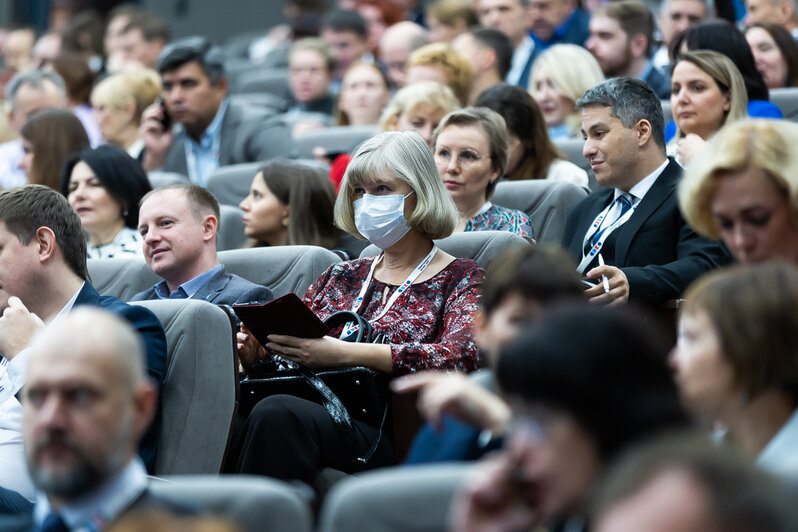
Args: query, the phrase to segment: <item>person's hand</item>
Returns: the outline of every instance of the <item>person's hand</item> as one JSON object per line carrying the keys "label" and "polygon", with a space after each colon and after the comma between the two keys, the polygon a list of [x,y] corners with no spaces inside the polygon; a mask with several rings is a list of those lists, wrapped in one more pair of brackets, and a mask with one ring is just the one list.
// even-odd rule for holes
{"label": "person's hand", "polygon": [[[621,269],[613,266],[604,265],[594,268],[587,272],[586,277],[599,280],[598,284],[584,291],[590,303],[607,305],[608,306],[618,306],[623,305],[628,301],[630,288],[627,277]],[[602,275],[606,276],[610,287],[610,292],[606,293],[601,279]]]}
{"label": "person's hand", "polygon": [[703,150],[706,145],[706,141],[696,134],[690,133],[678,141],[676,153],[678,160],[682,163],[687,164],[699,153]]}
{"label": "person's hand", "polygon": [[530,530],[540,522],[540,514],[520,498],[513,475],[518,465],[507,452],[501,452],[480,461],[456,494],[451,507],[450,520],[452,532],[504,532]]}
{"label": "person's hand", "polygon": [[157,101],[145,109],[142,114],[141,123],[139,130],[139,137],[143,140],[145,148],[143,166],[146,171],[151,171],[156,170],[162,167],[173,139],[173,134],[171,130],[164,130],[162,122],[163,116],[163,110],[160,102]]}
{"label": "person's hand", "polygon": [[351,347],[351,344],[330,336],[325,336],[321,338],[301,338],[284,335],[273,334],[268,336],[269,343],[264,346],[273,353],[282,357],[310,368],[330,367],[347,365],[351,365],[350,361],[347,356],[347,346]]}
{"label": "person's hand", "polygon": [[29,345],[35,332],[44,327],[43,321],[35,314],[29,311],[18,297],[13,296],[8,299],[8,305],[0,318],[0,353],[9,360],[13,359],[22,349]]}
{"label": "person's hand", "polygon": [[503,432],[510,418],[510,409],[499,397],[473,382],[461,373],[428,372],[430,371],[410,375],[396,379],[391,384],[392,391],[400,393],[418,392],[418,408],[423,417],[438,429],[442,429],[442,418],[446,415],[453,417],[469,425],[482,429],[487,429],[497,433]]}
{"label": "person's hand", "polygon": [[250,331],[246,327],[243,323],[240,324],[240,330],[237,334],[237,344],[239,359],[241,365],[245,371],[251,368],[254,364],[263,359],[271,356]]}

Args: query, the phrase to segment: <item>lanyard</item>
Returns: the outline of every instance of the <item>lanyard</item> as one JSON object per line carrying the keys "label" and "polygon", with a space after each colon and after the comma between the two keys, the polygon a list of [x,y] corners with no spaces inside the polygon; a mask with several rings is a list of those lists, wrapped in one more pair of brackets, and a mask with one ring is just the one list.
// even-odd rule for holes
{"label": "lanyard", "polygon": [[[385,316],[395,302],[411,285],[419,276],[430,263],[439,249],[434,244],[432,249],[429,253],[416,267],[407,278],[394,292],[378,316],[369,322],[376,322]],[[356,314],[362,305],[364,298],[373,277],[374,271],[383,258],[383,253],[378,258],[374,260],[371,266],[367,277],[364,282],[360,292],[353,305],[352,310]],[[351,335],[356,329],[356,325],[349,323],[344,327],[341,338]]]}
{"label": "lanyard", "polygon": [[[578,274],[583,274],[588,265],[592,262],[595,256],[599,253],[610,234],[628,220],[633,214],[641,202],[638,201],[622,216],[614,221],[611,225],[606,228],[600,236],[599,240],[594,244],[586,255],[583,254],[582,260],[577,268]],[[583,241],[582,248],[583,249],[600,228],[606,217],[617,202],[617,199],[600,213],[591,225],[589,230]]]}

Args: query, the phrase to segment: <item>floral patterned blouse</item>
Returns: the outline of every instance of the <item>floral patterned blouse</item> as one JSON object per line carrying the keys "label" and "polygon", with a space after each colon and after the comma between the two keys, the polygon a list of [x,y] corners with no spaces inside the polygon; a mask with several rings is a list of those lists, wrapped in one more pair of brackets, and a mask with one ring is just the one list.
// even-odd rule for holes
{"label": "floral patterned blouse", "polygon": [[141,257],[143,254],[143,239],[137,230],[125,226],[110,243],[100,246],[94,246],[87,242],[87,258],[120,258]]}
{"label": "floral patterned blouse", "polygon": [[[479,354],[472,335],[474,314],[478,310],[481,286],[484,272],[475,261],[468,259],[455,259],[452,263],[428,280],[411,286],[378,322],[372,321],[373,333],[384,335],[384,342],[391,345],[394,376],[428,369],[471,371],[479,368]],[[322,320],[340,310],[351,310],[375,258],[369,257],[340,263],[332,266],[311,285],[304,297],[305,304]],[[359,313],[370,321],[378,316],[384,306],[383,295],[387,286],[389,296],[398,288],[372,278]],[[340,328],[331,334],[338,336]]]}
{"label": "floral patterned blouse", "polygon": [[526,214],[521,211],[502,207],[488,203],[489,207],[483,209],[472,218],[466,222],[464,231],[508,231],[524,237],[534,238],[534,232],[529,219]]}

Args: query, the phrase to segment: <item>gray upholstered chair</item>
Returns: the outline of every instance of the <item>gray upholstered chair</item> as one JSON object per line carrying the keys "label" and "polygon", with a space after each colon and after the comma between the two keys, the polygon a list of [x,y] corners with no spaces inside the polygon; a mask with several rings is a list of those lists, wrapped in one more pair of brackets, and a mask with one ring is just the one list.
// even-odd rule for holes
{"label": "gray upholstered chair", "polygon": [[167,341],[167,364],[164,381],[160,392],[161,414],[156,471],[157,475],[182,474],[216,474],[220,472],[227,448],[237,401],[237,373],[235,322],[231,315],[222,308],[204,301],[192,300],[156,300],[133,303],[152,310],[163,325]]}
{"label": "gray upholstered chair", "polygon": [[457,488],[464,480],[473,467],[473,462],[417,467],[390,468],[366,473],[344,479],[335,485],[324,501],[317,530],[321,532],[338,532],[367,529],[371,532],[403,532],[409,530],[422,530],[429,531],[446,530],[450,506]]}
{"label": "gray upholstered chair", "polygon": [[102,295],[112,295],[127,302],[133,295],[153,286],[162,280],[150,270],[143,258],[115,258],[113,259],[88,259],[87,264],[90,281],[97,291]]}
{"label": "gray upholstered chair", "polygon": [[322,247],[293,245],[294,246],[279,246],[223,251],[219,253],[219,258],[229,271],[253,282],[270,288],[276,297],[292,292],[302,296],[310,285],[330,266],[340,261],[338,255]]}
{"label": "gray upholstered chair", "polygon": [[521,181],[503,181],[498,183],[492,197],[492,202],[503,207],[520,210],[527,214],[535,232],[535,240],[540,243],[560,243],[569,209],[589,194],[582,188],[571,183],[545,180],[523,180]]}
{"label": "gray upholstered chair", "polygon": [[332,127],[299,135],[294,138],[298,157],[303,158],[312,158],[314,148],[322,147],[329,153],[352,153],[361,143],[375,135],[378,131],[376,126],[370,125],[366,126],[346,126]]}
{"label": "gray upholstered chair", "polygon": [[663,112],[664,120],[664,124],[668,124],[669,122],[673,120],[672,108],[669,100],[661,100],[661,104]]}
{"label": "gray upholstered chair", "polygon": [[[458,258],[469,258],[475,260],[484,268],[499,254],[506,249],[521,245],[530,245],[529,241],[523,237],[504,231],[478,231],[457,233],[436,242],[440,249]],[[375,256],[380,253],[380,249],[371,244],[361,252],[361,257]]]}
{"label": "gray upholstered chair", "polygon": [[798,122],[798,87],[790,87],[786,88],[772,89],[769,91],[770,101],[778,106],[781,110],[784,116],[784,119],[794,122]]}
{"label": "gray upholstered chair", "polygon": [[155,495],[172,500],[226,519],[238,526],[242,532],[308,532],[312,530],[313,518],[308,500],[294,486],[280,481],[263,477],[239,476],[179,476],[151,479],[150,488]]}
{"label": "gray upholstered chair", "polygon": [[187,177],[179,173],[156,170],[148,173],[148,179],[152,188],[155,189],[160,187],[178,184],[187,184],[191,181]]}
{"label": "gray upholstered chair", "polygon": [[238,249],[246,244],[247,238],[244,232],[243,217],[243,212],[236,206],[221,204],[219,226],[217,233],[217,251]]}
{"label": "gray upholstered chair", "polygon": [[288,73],[287,69],[265,69],[256,67],[242,72],[237,75],[230,89],[231,94],[261,92],[275,95],[282,98],[289,99],[291,95],[288,80]]}
{"label": "gray upholstered chair", "polygon": [[571,139],[555,141],[555,145],[564,158],[582,168],[588,174],[588,188],[592,191],[598,190],[599,186],[593,173],[588,160],[583,156],[582,151],[584,143],[584,139],[578,138],[576,139]]}

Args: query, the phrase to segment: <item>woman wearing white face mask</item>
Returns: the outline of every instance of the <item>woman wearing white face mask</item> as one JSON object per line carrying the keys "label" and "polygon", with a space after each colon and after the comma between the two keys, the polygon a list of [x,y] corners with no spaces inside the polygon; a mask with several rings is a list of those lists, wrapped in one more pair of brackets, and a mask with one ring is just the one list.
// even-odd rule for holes
{"label": "woman wearing white face mask", "polygon": [[[340,329],[319,340],[272,335],[266,347],[272,352],[309,367],[366,366],[396,376],[424,369],[470,371],[478,367],[478,353],[471,334],[474,313],[477,309],[483,271],[475,261],[455,258],[437,248],[432,240],[449,236],[457,225],[458,213],[437,173],[430,149],[419,134],[411,132],[386,132],[365,142],[356,152],[347,169],[335,207],[335,219],[340,228],[373,242],[384,251],[379,257],[358,259],[333,265],[308,290],[303,301],[323,320],[337,311],[353,310],[372,322],[374,335],[382,337],[383,344],[350,343],[339,339]],[[343,435],[323,406],[292,396],[272,396],[261,401],[253,410],[244,429],[238,472],[309,481],[325,466],[351,472],[354,458],[363,454],[377,437],[378,429],[357,421],[355,442],[348,433]],[[247,366],[268,355],[249,335],[241,334],[239,347],[242,363]],[[384,435],[369,466],[386,465],[392,461],[391,444]]]}

